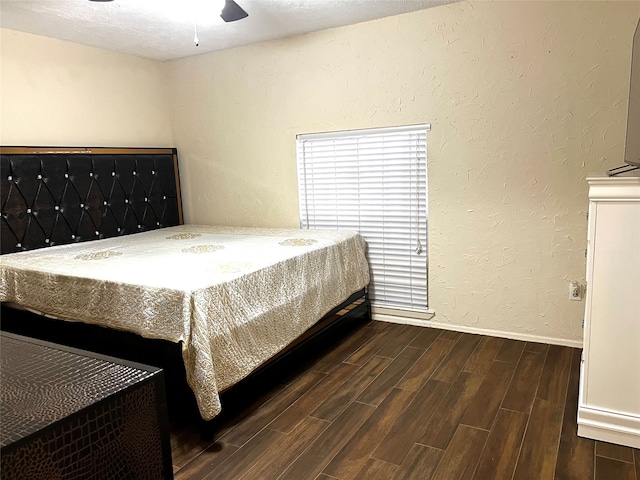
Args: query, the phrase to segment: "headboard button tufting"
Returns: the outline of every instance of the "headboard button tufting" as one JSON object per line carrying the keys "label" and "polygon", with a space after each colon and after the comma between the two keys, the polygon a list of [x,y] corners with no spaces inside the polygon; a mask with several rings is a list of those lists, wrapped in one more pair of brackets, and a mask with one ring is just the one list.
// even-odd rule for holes
{"label": "headboard button tufting", "polygon": [[89,153],[72,148],[46,147],[46,153],[39,147],[0,147],[2,158],[3,193],[0,232],[2,247],[1,254],[125,235],[179,224],[182,218],[177,171],[177,158],[174,149],[158,149],[157,155],[138,149],[111,149]]}

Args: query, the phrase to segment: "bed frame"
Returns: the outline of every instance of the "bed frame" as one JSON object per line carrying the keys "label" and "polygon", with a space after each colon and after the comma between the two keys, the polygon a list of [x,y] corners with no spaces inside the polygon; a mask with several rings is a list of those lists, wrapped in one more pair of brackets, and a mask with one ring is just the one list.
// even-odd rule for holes
{"label": "bed frame", "polygon": [[[1,204],[0,239],[2,254],[129,234],[183,224],[177,152],[172,148],[20,147],[0,147],[0,200]],[[2,304],[0,325],[2,330],[164,368],[167,382],[167,397],[171,416],[176,418],[178,412],[197,411],[195,399],[187,384],[180,345],[168,341],[146,339],[134,334],[76,322],[69,322],[48,318]],[[314,346],[310,341],[358,320],[371,318],[368,293],[364,290],[354,294],[342,304],[336,307],[278,355],[258,368],[251,376],[264,376],[284,358],[299,351],[302,345]]]}

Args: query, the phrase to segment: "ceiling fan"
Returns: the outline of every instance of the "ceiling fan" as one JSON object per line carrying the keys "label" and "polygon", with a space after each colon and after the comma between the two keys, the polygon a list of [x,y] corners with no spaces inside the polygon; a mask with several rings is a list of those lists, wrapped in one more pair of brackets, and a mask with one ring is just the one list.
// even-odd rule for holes
{"label": "ceiling fan", "polygon": [[222,10],[220,15],[222,19],[226,22],[233,22],[244,18],[248,16],[248,13],[243,9],[233,0],[225,0],[225,4]]}
{"label": "ceiling fan", "polygon": [[[221,11],[220,16],[226,23],[237,21],[247,17],[248,13],[233,0],[224,0],[224,6]],[[109,2],[114,0],[89,0],[96,2]]]}

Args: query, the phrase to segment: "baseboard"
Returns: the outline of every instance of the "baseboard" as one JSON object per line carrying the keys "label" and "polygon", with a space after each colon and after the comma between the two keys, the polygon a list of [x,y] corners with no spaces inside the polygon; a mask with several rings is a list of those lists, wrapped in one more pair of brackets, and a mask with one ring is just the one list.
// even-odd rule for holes
{"label": "baseboard", "polygon": [[580,404],[578,410],[578,415],[577,419],[579,436],[615,444],[624,445],[634,448],[640,448],[640,417],[618,412],[606,411],[593,408]]}
{"label": "baseboard", "polygon": [[420,318],[414,318],[403,316],[378,313],[374,310],[372,316],[373,320],[402,324],[421,326],[462,332],[467,333],[484,335],[538,343],[552,344],[577,348],[583,348],[583,344],[582,340],[577,340],[567,339],[506,331],[490,329],[485,329],[459,325],[447,324]]}

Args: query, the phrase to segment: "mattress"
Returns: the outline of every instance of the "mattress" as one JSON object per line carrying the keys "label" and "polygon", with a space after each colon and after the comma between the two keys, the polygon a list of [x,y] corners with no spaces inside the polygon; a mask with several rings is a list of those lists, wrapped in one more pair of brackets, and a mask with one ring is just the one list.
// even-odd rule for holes
{"label": "mattress", "polygon": [[285,347],[334,307],[370,283],[365,241],[356,232],[242,228],[184,225],[113,238],[52,247],[0,256],[0,299],[60,319],[85,322],[136,333],[144,337],[180,342],[188,381],[196,397],[201,415],[205,420],[213,418],[221,409],[218,392],[236,383]]}

